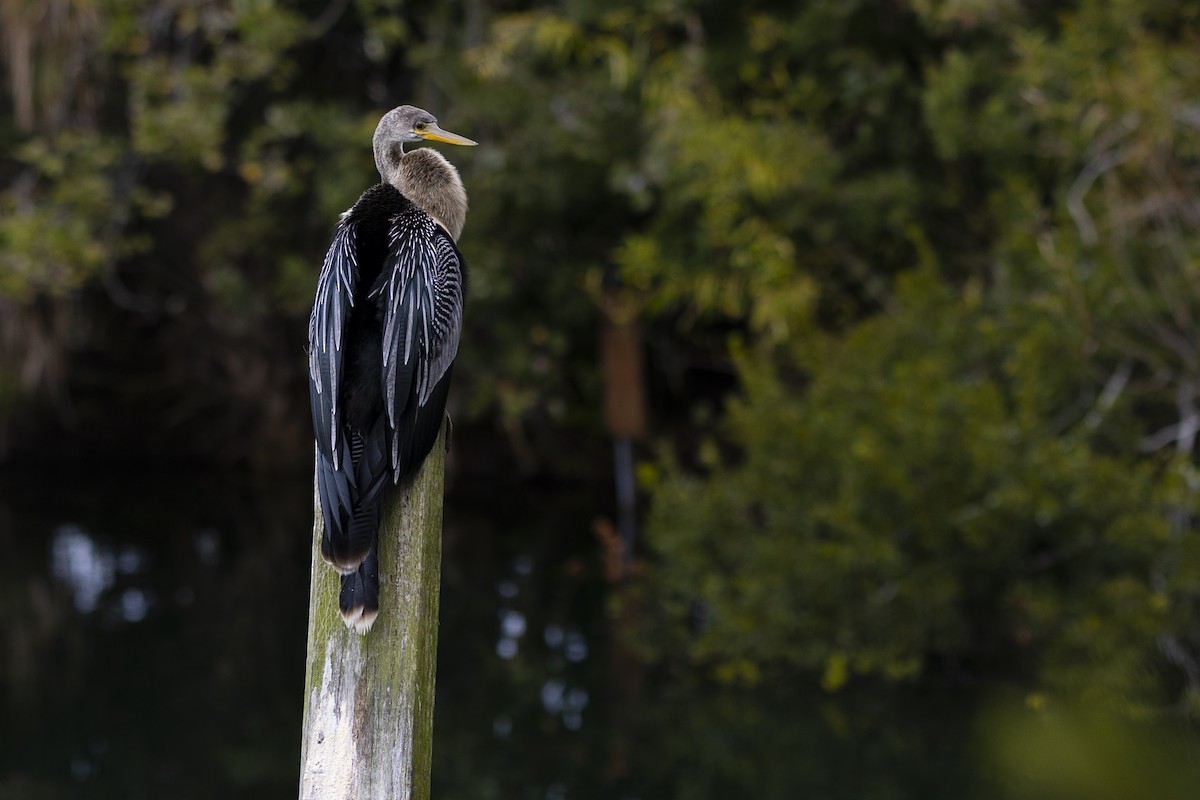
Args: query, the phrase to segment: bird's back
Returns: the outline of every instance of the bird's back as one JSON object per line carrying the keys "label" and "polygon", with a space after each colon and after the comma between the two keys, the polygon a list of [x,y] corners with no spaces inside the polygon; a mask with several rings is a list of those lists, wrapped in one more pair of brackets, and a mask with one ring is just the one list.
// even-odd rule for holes
{"label": "bird's back", "polygon": [[319,286],[310,327],[310,340],[313,417],[319,440],[330,443],[319,451],[318,479],[326,532],[321,545],[324,556],[343,573],[342,610],[375,607],[375,550],[381,506],[388,487],[419,469],[442,428],[453,357],[457,349],[465,282],[461,256],[445,229],[389,183],[370,187],[340,220]]}

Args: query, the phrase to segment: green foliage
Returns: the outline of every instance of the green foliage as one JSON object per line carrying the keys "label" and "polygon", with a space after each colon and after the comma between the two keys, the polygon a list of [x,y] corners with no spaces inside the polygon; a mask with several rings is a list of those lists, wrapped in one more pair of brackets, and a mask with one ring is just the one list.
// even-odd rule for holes
{"label": "green foliage", "polygon": [[[933,659],[969,662],[983,658],[1019,671],[1022,664],[1052,664],[1043,677],[1053,686],[1076,680],[1079,665],[1103,664],[1121,687],[1137,681],[1154,655],[1155,637],[1165,621],[1164,599],[1143,580],[1167,537],[1167,521],[1153,499],[1155,471],[1099,453],[1082,432],[1061,436],[1051,410],[1076,391],[1080,376],[1069,374],[1080,344],[1045,314],[1032,313],[1011,331],[978,302],[954,296],[934,277],[922,273],[900,282],[895,313],[863,323],[845,339],[825,337],[803,360],[806,389],[797,399],[776,370],[743,354],[739,360],[744,392],[729,408],[725,433],[743,454],[731,464],[712,456],[703,480],[681,474],[654,488],[653,544],[668,559],[651,577],[665,591],[667,614],[686,614],[699,603],[701,630],[687,645],[692,655],[734,678],[742,661],[755,665],[783,662],[824,673],[828,689],[838,689],[852,673],[914,678]],[[1064,370],[1053,398],[1032,363]]]}
{"label": "green foliage", "polygon": [[[109,262],[118,224],[112,217],[119,189],[106,174],[119,156],[114,142],[91,133],[65,133],[52,141],[34,139],[25,144],[19,155],[26,168],[26,179],[0,197],[0,295],[24,300],[39,291],[61,293],[78,287]],[[31,199],[40,194],[38,203]]]}
{"label": "green foliage", "polygon": [[1122,722],[1107,715],[1062,709],[1034,715],[1008,709],[993,711],[987,723],[989,746],[998,785],[1003,786],[1007,797],[1035,800],[1132,800],[1143,797],[1183,800],[1193,796],[1200,773],[1188,742],[1166,725]]}
{"label": "green foliage", "polygon": [[[300,347],[295,334],[310,305],[316,271],[338,215],[376,178],[368,142],[380,112],[361,95],[372,71],[407,73],[397,34],[407,26],[395,3],[293,4],[256,0],[202,4],[160,2],[84,4],[70,26],[53,16],[18,15],[13,19],[33,46],[25,61],[15,52],[6,64],[15,85],[32,73],[35,86],[32,114],[0,129],[15,156],[0,168],[0,300],[19,303],[62,302],[65,316],[89,318],[70,327],[90,329],[97,350],[120,355],[113,369],[140,372],[144,378],[79,385],[84,370],[49,371],[42,364],[66,362],[76,342],[59,339],[50,359],[25,326],[11,326],[0,335],[0,372],[22,375],[23,389],[63,394],[54,376],[65,374],[71,392],[84,398],[83,427],[104,432],[109,412],[87,406],[91,396],[114,399],[150,420],[158,413],[194,421],[217,409],[231,430],[222,434],[203,422],[202,440],[189,445],[189,433],[171,435],[178,447],[219,448],[226,434],[243,441],[241,459],[272,451],[245,438],[246,427],[290,438],[302,410]],[[51,84],[36,80],[65,52],[78,55],[88,65]],[[375,77],[372,91],[387,100],[392,89]],[[241,419],[228,408],[245,408],[254,421]],[[275,449],[271,458],[288,459],[287,450]]]}
{"label": "green foliage", "polygon": [[[383,108],[415,101],[484,146],[455,153],[473,202],[461,245],[471,268],[470,299],[454,394],[468,417],[495,425],[505,458],[605,477],[596,342],[602,298],[616,293],[649,332],[654,410],[684,446],[643,467],[652,501],[647,574],[636,589],[652,608],[655,656],[697,660],[731,681],[798,669],[831,692],[864,675],[917,680],[938,670],[996,674],[1044,691],[1104,698],[1128,710],[1173,705],[1194,714],[1200,702],[1200,546],[1196,542],[1195,432],[1200,421],[1200,253],[1195,196],[1200,148],[1198,4],[1152,0],[1035,4],[932,0],[882,6],[864,0],[551,4],[280,3],[262,0],[197,4],[150,2],[70,5],[67,21],[13,17],[34,44],[28,63],[7,55],[8,77],[30,74],[27,111],[3,116],[0,204],[0,299],[11,304],[76,303],[96,322],[94,350],[121,353],[136,382],[94,378],[73,391],[154,415],[175,446],[187,419],[196,441],[234,443],[234,458],[293,459],[304,450],[303,322],[331,225],[375,177],[368,140]],[[14,325],[0,330],[0,384],[13,387],[35,356]],[[108,417],[83,403],[81,429]]]}
{"label": "green foliage", "polygon": [[[795,249],[791,273],[808,271],[824,257],[853,266],[859,253],[884,289],[839,296],[840,323],[780,341],[754,326],[735,360],[741,384],[715,440],[699,447],[692,469],[671,457],[646,486],[654,500],[648,533],[655,555],[642,588],[663,601],[647,651],[662,659],[681,651],[726,679],[754,680],[783,667],[801,667],[833,692],[858,675],[910,680],[948,665],[1131,711],[1169,704],[1193,714],[1198,683],[1193,467],[1196,326],[1194,176],[1198,129],[1189,116],[1200,64],[1190,43],[1169,33],[1196,21],[1193,8],[1128,2],[1083,4],[1077,11],[1047,20],[1013,6],[919,4],[920,24],[947,46],[929,53],[921,75],[883,103],[904,114],[886,134],[861,120],[856,137],[826,137],[828,176],[771,201],[769,213],[780,220],[807,209],[788,239]],[[804,245],[822,226],[820,203],[860,180],[866,152],[875,153],[876,184],[899,190],[880,195],[908,241],[883,248],[886,227],[861,237],[855,208],[833,219],[816,256]],[[849,34],[865,51],[844,64],[887,64],[884,43]],[[818,268],[820,307],[829,308],[839,284]],[[755,274],[749,295],[770,298],[773,269]],[[645,264],[664,251],[659,239],[631,251]],[[854,297],[880,298],[883,314],[863,318],[869,309]],[[888,215],[868,205],[863,213],[878,223]],[[831,104],[815,129],[830,132]],[[908,261],[923,267],[893,282]],[[738,110],[752,119],[759,107],[748,101]],[[734,207],[753,214],[753,194]],[[811,121],[796,102],[790,119]]]}

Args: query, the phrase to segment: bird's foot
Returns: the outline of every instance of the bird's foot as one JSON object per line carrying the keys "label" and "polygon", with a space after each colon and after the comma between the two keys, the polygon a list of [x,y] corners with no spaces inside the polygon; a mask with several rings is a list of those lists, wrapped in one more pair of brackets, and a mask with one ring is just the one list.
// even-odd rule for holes
{"label": "bird's foot", "polygon": [[449,412],[445,412],[445,426],[446,430],[445,449],[446,454],[450,451],[453,432],[453,426],[451,417]]}

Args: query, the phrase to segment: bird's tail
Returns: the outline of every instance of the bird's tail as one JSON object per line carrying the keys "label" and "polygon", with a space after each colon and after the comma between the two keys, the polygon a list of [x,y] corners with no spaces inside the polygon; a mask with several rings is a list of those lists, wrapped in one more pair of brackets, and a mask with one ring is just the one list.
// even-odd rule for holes
{"label": "bird's tail", "polygon": [[372,544],[363,560],[355,571],[341,576],[341,589],[339,597],[339,608],[346,625],[361,634],[368,633],[378,614],[379,607],[378,596],[379,587],[378,578],[378,558],[376,545]]}
{"label": "bird's tail", "polygon": [[378,430],[365,437],[357,430],[349,430],[342,441],[338,468],[322,454],[318,460],[318,486],[325,525],[321,545],[322,556],[344,575],[353,574],[363,562],[376,539],[380,521],[382,487],[389,475],[382,418],[377,425]]}

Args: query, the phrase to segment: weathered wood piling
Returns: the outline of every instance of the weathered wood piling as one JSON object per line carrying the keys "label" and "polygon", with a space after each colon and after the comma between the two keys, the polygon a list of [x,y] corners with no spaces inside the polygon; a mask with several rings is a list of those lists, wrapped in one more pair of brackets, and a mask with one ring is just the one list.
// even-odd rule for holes
{"label": "weathered wood piling", "polygon": [[384,506],[379,546],[380,613],[370,632],[363,636],[345,627],[338,610],[339,576],[321,557],[319,545],[323,527],[318,498],[315,502],[305,698],[299,800],[427,800],[429,796],[439,601],[445,446],[444,431],[411,483],[396,490]]}

